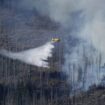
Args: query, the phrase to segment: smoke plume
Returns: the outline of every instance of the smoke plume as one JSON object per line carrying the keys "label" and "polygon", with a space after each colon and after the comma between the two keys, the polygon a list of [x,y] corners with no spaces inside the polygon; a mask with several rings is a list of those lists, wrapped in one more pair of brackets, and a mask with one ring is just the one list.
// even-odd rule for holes
{"label": "smoke plume", "polygon": [[28,64],[33,65],[40,67],[47,67],[48,69],[49,66],[47,61],[48,57],[52,57],[52,50],[54,47],[53,43],[51,42],[47,42],[46,44],[36,48],[30,49],[25,51],[17,52],[11,52],[4,49],[0,50],[0,54],[15,60],[19,60]]}
{"label": "smoke plume", "polygon": [[[105,14],[105,5],[104,7],[105,1],[103,0],[87,0],[89,1],[83,0],[49,0],[22,0],[21,3],[22,6],[28,8],[26,9],[31,9],[35,8],[42,14],[47,15],[52,19],[56,21],[61,23],[64,26],[68,26],[68,28],[70,31],[69,35],[73,35],[71,34],[75,33],[75,36],[79,37],[87,41],[92,43],[96,49],[97,49],[103,52],[103,53],[105,52],[103,47],[105,38],[104,32],[105,24],[105,18],[104,20]],[[78,32],[76,29],[70,28],[74,26],[79,29],[78,30]],[[72,32],[74,33],[71,33]]]}
{"label": "smoke plume", "polygon": [[[105,8],[104,3],[105,5],[105,0],[21,0],[20,3],[19,7],[20,6],[25,9],[33,10],[34,8],[38,10],[40,14],[49,16],[51,19],[55,21],[60,23],[63,28],[67,30],[66,34],[63,36],[65,40],[65,63],[63,68],[65,73],[67,73],[69,82],[72,83],[74,90],[77,86],[77,88],[88,89],[91,85],[95,84],[99,84],[105,75],[105,67],[103,70],[103,68],[105,61],[105,51],[104,47],[105,43]],[[26,51],[24,52],[13,54],[16,55],[24,55],[23,59],[26,59],[28,54],[32,56],[38,57],[38,62],[41,61],[39,64],[34,64],[37,65],[42,66],[42,58],[46,59],[46,55],[45,58],[42,53],[41,56],[36,56],[31,53],[35,51],[39,51],[35,49],[29,50],[26,54]],[[31,64],[33,64],[29,57],[27,61],[31,62]],[[13,57],[13,58],[17,59],[17,56]],[[43,48],[44,47],[42,47],[41,52]],[[49,53],[44,54],[45,55]],[[74,38],[73,40],[71,39]]]}

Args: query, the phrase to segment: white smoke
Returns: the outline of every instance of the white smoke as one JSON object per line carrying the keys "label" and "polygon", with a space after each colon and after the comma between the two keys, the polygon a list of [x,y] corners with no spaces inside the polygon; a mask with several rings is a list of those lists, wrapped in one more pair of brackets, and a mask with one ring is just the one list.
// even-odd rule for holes
{"label": "white smoke", "polygon": [[[41,14],[48,15],[51,19],[61,23],[61,25],[69,29],[69,33],[66,33],[68,34],[63,36],[68,36],[68,39],[69,41],[65,41],[66,47],[66,49],[69,51],[65,53],[65,63],[64,67],[65,73],[66,71],[69,76],[69,82],[70,81],[73,75],[74,75],[74,80],[73,84],[78,84],[79,88],[81,83],[82,82],[78,82],[78,71],[80,67],[83,75],[80,77],[83,78],[85,77],[85,82],[86,88],[87,88],[93,84],[95,83],[98,84],[102,78],[103,78],[105,73],[103,69],[101,68],[102,66],[105,62],[105,47],[104,49],[105,41],[105,0],[22,0],[23,2],[21,3],[23,7],[25,7],[29,9],[33,9],[35,7]],[[79,39],[84,41],[84,43],[79,42],[77,45],[73,46],[75,48],[71,48],[71,45],[69,44],[71,36],[79,38]],[[98,69],[96,68],[100,68],[100,77],[98,81],[97,79],[97,75]],[[84,64],[83,59],[89,59],[84,63],[89,63],[91,64],[87,64],[86,71],[85,68],[86,64]],[[86,53],[84,56],[84,51],[81,46],[84,46],[85,52]],[[84,72],[85,69],[85,72],[88,71],[87,74],[83,74]],[[92,48],[91,47],[91,46],[95,48],[95,50]],[[75,70],[71,68],[75,67]],[[89,52],[90,54],[90,55],[88,54]],[[71,42],[74,43],[76,42]],[[101,54],[101,59],[100,57]],[[90,80],[91,82],[88,81]],[[100,63],[101,61],[101,65]]]}
{"label": "white smoke", "polygon": [[103,17],[99,16],[96,16],[93,20],[87,23],[83,29],[83,31],[82,29],[80,35],[82,39],[83,37],[86,41],[87,39],[89,43],[90,41],[96,49],[101,52],[105,60],[105,47],[104,49],[105,41],[105,19],[104,21]]}
{"label": "white smoke", "polygon": [[82,43],[81,41],[81,43],[74,47],[72,49],[71,53],[66,53],[65,56],[66,61],[65,62],[64,68],[63,68],[64,70],[67,74],[69,76],[68,81],[71,85],[72,83],[73,90],[77,90],[79,89],[83,90],[87,90],[90,86],[94,84],[96,85],[100,84],[102,80],[105,76],[105,69],[102,61],[102,57],[101,53],[100,53],[94,49],[91,45],[87,43]]}
{"label": "white smoke", "polygon": [[[104,36],[105,30],[104,32],[105,26],[105,5],[104,7],[105,1],[103,0],[22,0],[21,5],[29,9],[31,8],[31,9],[35,8],[42,14],[48,15],[54,20],[61,23],[64,26],[72,27],[72,25],[78,25],[79,30],[77,33],[77,30],[73,29],[75,31],[75,35],[76,35],[90,42],[90,38],[91,40],[91,42],[96,48],[97,49],[101,50],[104,54],[105,52],[103,46],[105,42],[105,34]],[[74,17],[72,17],[72,14],[74,13],[76,14],[78,12],[81,11],[80,14],[81,20],[78,20],[78,17],[77,18],[78,21],[76,23],[72,23],[74,22]],[[82,21],[83,24],[81,25],[79,21]],[[72,31],[71,29],[70,31]]]}
{"label": "white smoke", "polygon": [[47,42],[46,44],[36,48],[30,49],[25,51],[17,52],[11,52],[4,49],[0,50],[0,54],[15,60],[19,60],[28,64],[33,65],[40,67],[44,67],[48,68],[49,66],[47,61],[48,57],[52,57],[52,50],[54,47],[53,43],[51,42]]}

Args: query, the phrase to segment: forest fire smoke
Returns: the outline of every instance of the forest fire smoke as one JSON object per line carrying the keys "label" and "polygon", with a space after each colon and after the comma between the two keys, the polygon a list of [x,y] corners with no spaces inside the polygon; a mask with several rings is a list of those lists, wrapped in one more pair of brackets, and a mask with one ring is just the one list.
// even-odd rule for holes
{"label": "forest fire smoke", "polygon": [[[65,41],[64,55],[65,61],[63,67],[64,72],[68,75],[68,83],[72,83],[73,89],[79,88],[86,89],[87,89],[94,84],[99,84],[104,77],[105,75],[105,69],[104,65],[105,61],[105,47],[104,49],[105,41],[105,8],[104,3],[105,5],[105,0],[19,0],[20,4],[18,6],[25,9],[33,10],[35,9],[43,16],[47,15],[49,17],[54,21],[61,24],[60,25],[64,30],[61,31],[65,31],[65,35],[62,35]],[[18,59],[27,63],[33,64],[33,60],[34,61],[34,65],[42,66],[43,62],[45,68],[49,64],[42,60],[44,59],[45,61],[49,54],[50,57],[51,55],[51,50],[53,47],[51,43],[47,43],[48,46],[44,46],[26,51],[15,53],[5,51],[5,50],[1,51],[2,54],[14,59]],[[40,54],[40,56],[32,52],[38,52],[37,54]],[[41,51],[45,52],[46,53],[42,53]],[[43,51],[43,49],[47,50]],[[37,58],[36,60],[33,58]],[[41,53],[39,53],[40,50]]]}
{"label": "forest fire smoke", "polygon": [[[38,11],[42,14],[44,14],[48,15],[51,19],[56,21],[60,23],[64,27],[68,30],[67,35],[64,36],[66,40],[65,41],[66,50],[65,51],[65,57],[64,72],[66,72],[68,76],[68,80],[71,84],[72,80],[71,79],[73,76],[73,87],[75,90],[75,87],[84,89],[88,89],[89,87],[90,86],[94,84],[99,84],[105,74],[105,70],[103,68],[102,70],[102,65],[104,65],[105,61],[105,47],[104,49],[105,41],[105,18],[104,20],[105,14],[105,5],[104,7],[105,1],[103,0],[78,0],[45,0],[45,5],[41,5],[43,1],[44,0],[36,1],[30,0],[35,4],[31,5],[31,4],[27,6],[29,7],[36,7]],[[71,37],[78,39],[79,41],[72,40]],[[97,74],[100,75],[98,79]],[[25,3],[22,4],[25,5],[26,5],[27,2]],[[78,82],[78,78],[80,78],[80,79]],[[94,81],[92,82],[88,83],[90,82],[88,81]],[[28,1],[29,0],[24,0],[24,1]],[[82,61],[86,60],[85,61],[85,62]],[[97,71],[99,70],[100,72]]]}

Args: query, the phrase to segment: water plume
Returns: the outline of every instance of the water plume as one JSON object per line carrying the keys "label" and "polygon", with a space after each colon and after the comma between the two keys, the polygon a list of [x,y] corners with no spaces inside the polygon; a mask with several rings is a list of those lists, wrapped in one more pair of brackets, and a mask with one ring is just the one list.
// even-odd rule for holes
{"label": "water plume", "polygon": [[28,64],[40,67],[44,67],[48,68],[49,66],[47,61],[48,57],[52,57],[52,50],[54,47],[53,43],[51,42],[47,42],[47,43],[39,47],[23,51],[19,52],[14,52],[8,51],[4,49],[0,50],[0,54],[7,57],[12,59],[21,61]]}

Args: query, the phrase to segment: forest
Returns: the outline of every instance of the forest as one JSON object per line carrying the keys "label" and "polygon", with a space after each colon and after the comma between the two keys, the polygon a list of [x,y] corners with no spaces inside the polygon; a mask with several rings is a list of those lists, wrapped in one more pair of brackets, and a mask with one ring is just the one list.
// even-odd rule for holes
{"label": "forest", "polygon": [[[103,63],[103,57],[104,59],[103,53],[99,52],[97,46],[94,41],[98,42],[97,40],[93,40],[94,44],[93,45],[89,44],[83,40],[75,36],[74,30],[78,31],[79,24],[82,24],[83,16],[81,19],[81,10],[75,12],[73,11],[69,11],[65,8],[62,14],[61,9],[63,5],[63,1],[61,5],[59,3],[57,10],[60,10],[58,14],[58,12],[52,13],[55,9],[49,8],[53,10],[47,13],[48,9],[46,5],[46,0],[38,2],[39,1],[35,0],[36,4],[32,6],[33,0],[27,1],[29,0],[0,0],[0,53],[1,49],[5,49],[9,51],[17,52],[30,49],[31,48],[35,48],[41,46],[50,40],[54,37],[59,37],[62,41],[54,45],[55,47],[53,50],[51,58],[48,58],[49,68],[45,68],[27,64],[18,60],[11,59],[5,56],[0,55],[0,105],[105,105],[105,63]],[[69,18],[73,21],[70,21],[70,26],[68,20],[68,16],[62,16],[69,12],[73,15]],[[62,26],[65,22],[67,25]],[[59,16],[55,16],[57,13]],[[50,2],[54,5],[55,6],[53,2]],[[65,17],[67,19],[62,19]],[[70,32],[73,34],[71,36]],[[86,12],[89,13],[90,11]],[[91,17],[88,18],[91,19]],[[102,43],[103,45],[103,40]]]}

